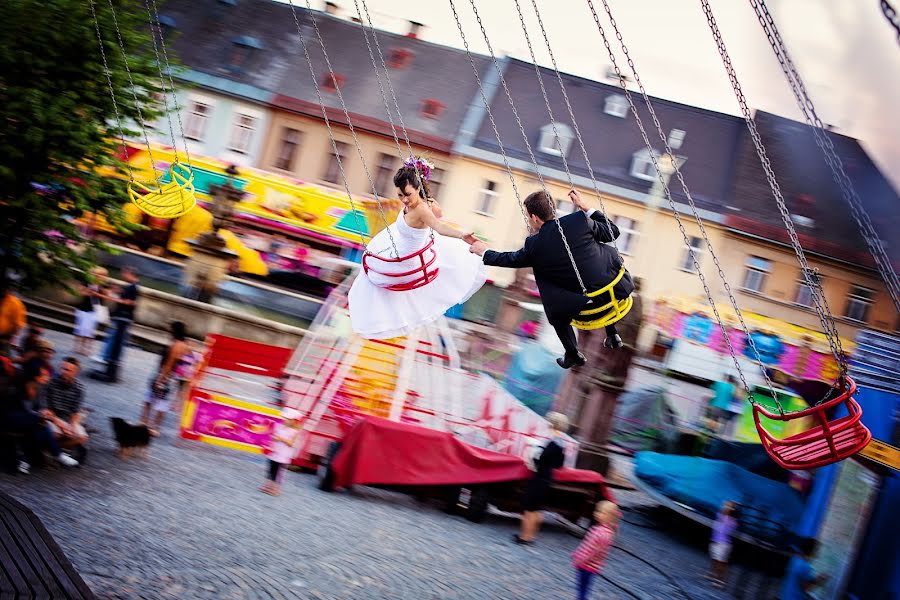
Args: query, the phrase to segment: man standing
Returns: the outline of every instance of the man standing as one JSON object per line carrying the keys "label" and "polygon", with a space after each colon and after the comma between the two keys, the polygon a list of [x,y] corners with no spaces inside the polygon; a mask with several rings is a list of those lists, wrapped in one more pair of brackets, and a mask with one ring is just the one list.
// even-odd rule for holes
{"label": "man standing", "polygon": [[25,327],[27,315],[25,307],[21,300],[13,293],[8,281],[0,277],[0,356],[11,358],[11,344],[20,331]]}
{"label": "man standing", "polygon": [[41,415],[49,422],[62,448],[83,448],[88,440],[88,435],[81,422],[83,416],[81,410],[84,398],[84,389],[78,378],[80,367],[79,361],[73,357],[68,357],[61,362],[59,373],[48,385],[45,392],[46,407]]}
{"label": "man standing", "polygon": [[110,315],[112,326],[108,333],[109,337],[105,358],[107,362],[105,370],[95,370],[90,375],[91,379],[112,383],[117,383],[120,358],[128,337],[129,329],[134,320],[135,308],[139,294],[138,276],[133,267],[125,267],[122,271],[122,277],[127,283],[115,301],[115,305]]}
{"label": "man standing", "polygon": [[[572,189],[568,196],[579,210],[558,219],[556,212],[556,204],[547,192],[540,191],[530,194],[523,203],[532,232],[520,250],[513,252],[498,252],[491,250],[482,242],[478,241],[471,245],[470,251],[482,256],[485,265],[512,268],[532,267],[549,322],[553,326],[565,349],[565,355],[556,362],[564,369],[584,365],[586,360],[578,348],[576,337],[571,322],[591,301],[582,288],[572,264],[574,262],[588,291],[601,289],[613,281],[623,266],[617,251],[605,244],[619,237],[618,227],[597,210],[589,208],[576,191]],[[612,289],[617,300],[626,299],[633,290],[632,278],[627,272]],[[622,347],[621,337],[609,326],[605,346],[611,348]],[[560,229],[571,253],[571,259],[560,235]]]}

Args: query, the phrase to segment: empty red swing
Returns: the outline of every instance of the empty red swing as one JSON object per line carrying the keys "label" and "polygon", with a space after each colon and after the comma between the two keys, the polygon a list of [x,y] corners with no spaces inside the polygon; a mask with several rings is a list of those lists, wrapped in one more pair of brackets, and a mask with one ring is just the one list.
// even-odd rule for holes
{"label": "empty red swing", "polygon": [[[388,285],[381,287],[393,291],[408,291],[422,287],[432,282],[438,276],[439,268],[434,266],[437,259],[437,255],[433,248],[434,244],[433,236],[426,245],[419,250],[408,255],[394,258],[386,258],[366,251],[363,256],[362,263],[365,274],[369,276],[370,271],[385,278],[394,279],[406,278],[421,272],[421,276],[411,280]],[[412,269],[401,272],[381,271],[369,265],[369,261],[373,259],[389,265],[392,264],[396,265],[418,258],[419,265]]]}
{"label": "empty red swing", "polygon": [[[771,458],[783,468],[793,470],[817,468],[843,460],[859,452],[869,443],[872,437],[870,431],[861,423],[862,409],[853,397],[857,388],[855,383],[848,375],[844,381],[843,392],[831,399],[804,410],[790,413],[773,413],[758,403],[753,404],[755,425],[764,448]],[[815,428],[781,439],[774,438],[763,426],[761,417],[786,422],[812,416],[817,422]],[[844,404],[848,414],[832,421],[828,421],[828,413]]]}

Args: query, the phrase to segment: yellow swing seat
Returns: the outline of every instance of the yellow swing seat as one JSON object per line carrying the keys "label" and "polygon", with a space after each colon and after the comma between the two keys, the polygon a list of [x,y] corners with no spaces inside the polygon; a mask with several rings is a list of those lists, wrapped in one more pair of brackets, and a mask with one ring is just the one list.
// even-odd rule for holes
{"label": "yellow swing seat", "polygon": [[170,181],[156,188],[134,180],[129,183],[128,192],[130,200],[141,210],[152,217],[172,219],[184,215],[195,207],[196,203],[194,184],[194,176],[191,168],[186,166],[175,160],[168,170]]}
{"label": "yellow swing seat", "polygon": [[582,330],[593,330],[610,325],[619,321],[629,312],[633,304],[633,298],[630,296],[622,300],[617,300],[614,295],[613,288],[623,278],[625,271],[623,266],[617,276],[607,285],[586,295],[590,298],[596,298],[605,294],[609,295],[610,301],[598,307],[590,308],[581,311],[571,324],[576,328]]}

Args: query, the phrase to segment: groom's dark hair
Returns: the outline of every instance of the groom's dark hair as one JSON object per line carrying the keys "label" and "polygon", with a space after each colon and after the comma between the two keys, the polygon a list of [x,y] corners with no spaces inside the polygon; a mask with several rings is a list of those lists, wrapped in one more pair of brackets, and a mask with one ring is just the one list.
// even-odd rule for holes
{"label": "groom's dark hair", "polygon": [[529,194],[524,201],[524,206],[528,214],[536,217],[545,222],[556,218],[555,203],[547,192],[541,190]]}

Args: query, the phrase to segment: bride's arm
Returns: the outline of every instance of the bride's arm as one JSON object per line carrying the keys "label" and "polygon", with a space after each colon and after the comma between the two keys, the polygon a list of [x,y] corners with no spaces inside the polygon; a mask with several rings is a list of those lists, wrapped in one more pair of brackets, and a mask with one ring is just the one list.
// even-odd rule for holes
{"label": "bride's arm", "polygon": [[465,238],[468,234],[444,222],[437,218],[429,207],[425,203],[421,203],[415,210],[417,217],[426,225],[442,236],[460,239]]}
{"label": "bride's arm", "polygon": [[443,215],[442,209],[438,203],[432,198],[427,199],[427,203],[432,212],[438,219],[442,219]]}

